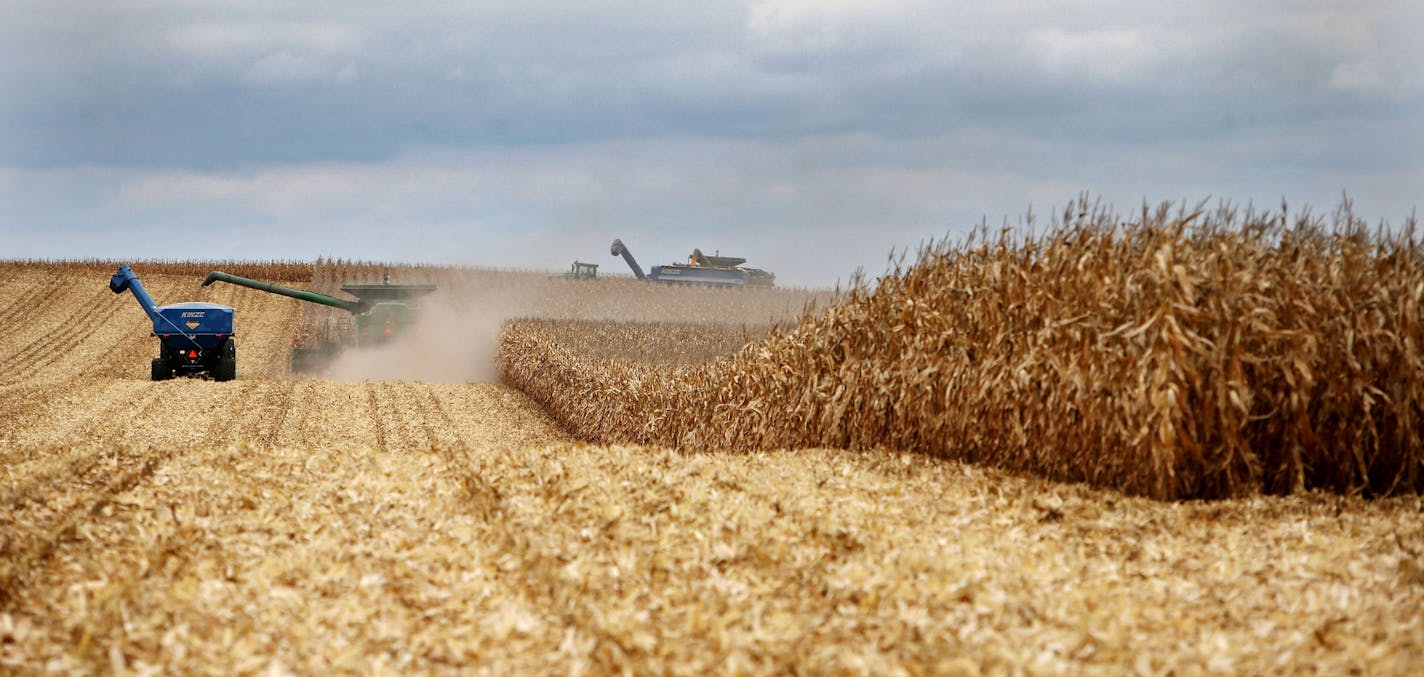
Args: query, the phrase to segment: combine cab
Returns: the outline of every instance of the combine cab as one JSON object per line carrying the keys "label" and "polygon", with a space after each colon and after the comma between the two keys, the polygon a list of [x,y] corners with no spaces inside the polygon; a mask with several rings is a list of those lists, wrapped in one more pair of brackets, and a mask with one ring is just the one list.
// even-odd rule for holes
{"label": "combine cab", "polygon": [[350,314],[333,321],[327,321],[297,339],[292,352],[292,367],[294,372],[305,373],[324,371],[341,351],[347,348],[382,345],[398,338],[416,323],[418,309],[417,299],[434,291],[437,286],[426,284],[390,284],[388,277],[380,284],[346,284],[341,290],[356,297],[355,302],[309,291],[300,290],[220,272],[212,271],[203,282],[204,287],[218,281],[243,286],[343,310]]}
{"label": "combine cab", "polygon": [[612,256],[622,256],[638,279],[683,284],[737,287],[752,286],[774,286],[775,275],[760,269],[742,267],[747,259],[738,257],[708,256],[703,254],[700,249],[694,249],[686,264],[679,263],[655,266],[646,274],[620,239],[615,239],[610,249]]}
{"label": "combine cab", "polygon": [[232,381],[236,374],[236,353],[233,332],[233,308],[210,303],[188,302],[157,306],[129,265],[122,265],[112,277],[109,286],[115,294],[130,291],[153,323],[152,334],[160,339],[160,355],[151,361],[151,378],[155,381],[167,380],[177,375],[207,375],[217,381]]}

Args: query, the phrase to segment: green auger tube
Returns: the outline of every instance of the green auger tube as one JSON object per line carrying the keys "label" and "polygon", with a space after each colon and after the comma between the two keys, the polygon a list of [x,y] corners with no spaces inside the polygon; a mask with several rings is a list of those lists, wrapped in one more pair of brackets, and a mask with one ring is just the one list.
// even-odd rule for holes
{"label": "green auger tube", "polygon": [[369,310],[373,303],[366,301],[349,301],[314,292],[294,289],[271,283],[246,278],[213,270],[203,281],[202,286],[208,286],[217,280],[319,304],[342,309],[354,314],[362,314]]}

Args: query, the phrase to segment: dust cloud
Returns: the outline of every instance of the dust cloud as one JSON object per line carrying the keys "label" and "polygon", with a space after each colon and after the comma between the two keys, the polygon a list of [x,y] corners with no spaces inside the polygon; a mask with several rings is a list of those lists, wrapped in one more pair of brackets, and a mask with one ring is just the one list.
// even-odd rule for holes
{"label": "dust cloud", "polygon": [[534,295],[520,290],[491,290],[482,294],[475,290],[447,290],[441,289],[422,303],[414,326],[406,328],[399,338],[385,345],[347,349],[338,356],[325,376],[334,381],[355,382],[370,380],[401,380],[437,383],[494,382],[499,381],[495,360],[500,330],[506,320],[531,313],[527,305]]}
{"label": "dust cloud", "polygon": [[417,323],[391,344],[349,349],[337,357],[323,378],[337,381],[400,380],[438,383],[497,382],[499,378],[495,358],[502,327],[508,320],[530,318],[599,321],[672,322],[683,324],[727,324],[760,327],[797,320],[808,303],[827,304],[831,292],[796,289],[726,289],[674,286],[613,277],[590,280],[572,280],[524,271],[497,271],[473,269],[447,269],[427,280],[438,285],[437,291],[421,300]]}

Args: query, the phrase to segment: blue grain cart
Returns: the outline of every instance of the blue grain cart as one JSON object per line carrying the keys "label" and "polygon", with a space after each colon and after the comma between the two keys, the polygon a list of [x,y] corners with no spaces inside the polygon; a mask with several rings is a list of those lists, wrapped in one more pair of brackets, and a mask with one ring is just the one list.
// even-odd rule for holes
{"label": "blue grain cart", "polygon": [[117,295],[129,290],[153,322],[152,334],[160,339],[160,356],[152,360],[151,377],[154,381],[166,380],[178,375],[209,375],[215,381],[231,381],[236,376],[236,353],[233,332],[233,308],[212,303],[188,302],[157,306],[129,265],[122,265],[112,277],[109,287]]}
{"label": "blue grain cart", "polygon": [[764,270],[744,267],[745,258],[704,255],[700,249],[694,249],[686,264],[677,263],[654,266],[646,274],[620,239],[614,239],[610,250],[613,257],[621,256],[633,271],[637,279],[675,284],[732,287],[762,286],[769,287],[774,285],[775,275]]}

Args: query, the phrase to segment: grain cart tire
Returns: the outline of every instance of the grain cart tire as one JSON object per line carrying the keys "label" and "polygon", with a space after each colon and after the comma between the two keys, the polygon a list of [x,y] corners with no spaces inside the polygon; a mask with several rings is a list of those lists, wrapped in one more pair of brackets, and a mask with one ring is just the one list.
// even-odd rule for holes
{"label": "grain cart tire", "polygon": [[217,360],[213,369],[213,376],[214,380],[221,382],[234,380],[236,375],[236,357],[222,357]]}
{"label": "grain cart tire", "polygon": [[236,378],[236,358],[235,341],[229,338],[223,343],[219,358],[215,362],[212,372],[215,381],[230,381]]}
{"label": "grain cart tire", "polygon": [[163,358],[154,358],[151,363],[151,381],[161,381],[173,378],[173,370]]}

